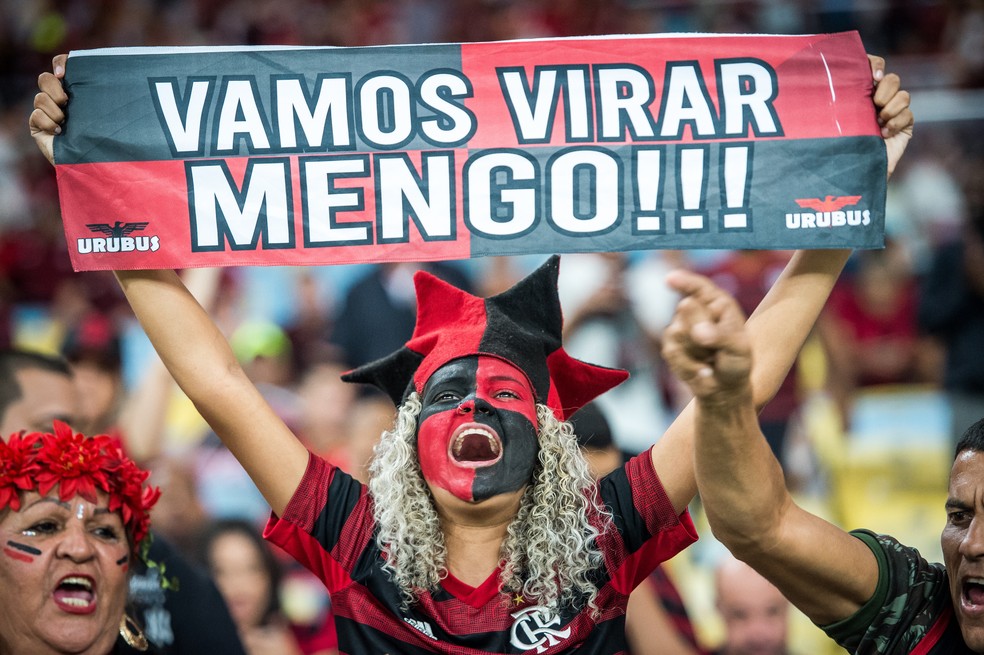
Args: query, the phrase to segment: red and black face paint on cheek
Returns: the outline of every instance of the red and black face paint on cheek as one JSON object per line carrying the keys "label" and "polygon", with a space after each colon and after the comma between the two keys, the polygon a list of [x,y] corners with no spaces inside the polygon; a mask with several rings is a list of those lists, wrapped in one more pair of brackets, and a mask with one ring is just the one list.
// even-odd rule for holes
{"label": "red and black face paint on cheek", "polygon": [[8,540],[6,545],[2,551],[9,557],[16,560],[28,563],[34,562],[34,558],[42,554],[42,550],[12,540]]}
{"label": "red and black face paint on cheek", "polygon": [[422,393],[422,408],[418,421],[417,446],[423,476],[429,484],[442,488],[464,501],[481,501],[500,494],[517,491],[530,482],[539,451],[535,398],[526,376],[518,369],[502,359],[489,356],[470,356],[451,361],[436,371],[427,382]]}

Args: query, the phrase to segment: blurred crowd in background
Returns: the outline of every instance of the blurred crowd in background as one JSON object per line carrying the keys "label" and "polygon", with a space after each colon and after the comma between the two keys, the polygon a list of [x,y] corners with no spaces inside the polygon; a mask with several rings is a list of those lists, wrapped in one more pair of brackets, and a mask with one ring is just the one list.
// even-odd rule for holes
{"label": "blurred crowd in background", "polygon": [[[757,0],[457,0],[0,0],[0,345],[64,354],[74,366],[89,432],[142,424],[134,455],[152,466],[165,495],[154,515],[155,527],[192,555],[199,553],[216,520],[237,520],[259,528],[268,511],[246,476],[176,389],[152,384],[161,372],[110,273],[72,273],[62,233],[55,176],[28,136],[27,123],[38,75],[58,52],[107,46],[265,44],[353,46],[654,32],[807,33],[859,30],[867,51],[884,56],[914,97],[915,137],[889,186],[886,249],[855,253],[795,371],[762,417],[763,430],[802,497],[845,526],[881,529],[935,552],[953,434],[984,414],[984,1],[980,0]],[[423,266],[472,291],[487,295],[507,288],[543,258],[504,258],[437,264],[295,268],[257,268],[199,272],[203,303],[215,314],[254,381],[309,447],[362,476],[376,436],[393,420],[390,402],[338,382],[338,373],[390,352],[406,340],[415,321],[411,273]],[[781,270],[789,253],[753,251],[660,251],[646,253],[564,256],[560,291],[571,353],[588,361],[630,369],[632,380],[601,401],[618,449],[629,455],[648,447],[688,399],[659,359],[659,336],[676,302],[661,280],[672,267],[687,267],[710,275],[751,311]],[[299,572],[290,571],[282,585],[284,609],[295,623],[316,625],[328,606],[322,590]],[[707,571],[711,548],[697,548],[673,569],[705,639],[715,639],[715,627],[704,625],[703,591],[682,580]],[[157,417],[139,390],[165,399]],[[823,652],[813,645],[792,652]]]}

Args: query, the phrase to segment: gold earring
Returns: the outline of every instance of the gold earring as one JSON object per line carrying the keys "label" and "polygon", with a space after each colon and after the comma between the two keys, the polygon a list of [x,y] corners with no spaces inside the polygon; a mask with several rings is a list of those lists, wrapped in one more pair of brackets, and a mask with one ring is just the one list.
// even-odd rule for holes
{"label": "gold earring", "polygon": [[125,613],[124,613],[121,619],[119,632],[126,644],[135,649],[142,652],[148,649],[149,643],[139,625]]}

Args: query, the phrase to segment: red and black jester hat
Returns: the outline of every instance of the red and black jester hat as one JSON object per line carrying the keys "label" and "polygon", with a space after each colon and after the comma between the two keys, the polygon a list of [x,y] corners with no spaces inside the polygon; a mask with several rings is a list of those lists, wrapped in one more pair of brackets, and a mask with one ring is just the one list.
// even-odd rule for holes
{"label": "red and black jester hat", "polygon": [[435,371],[452,360],[470,355],[489,355],[504,359],[525,372],[540,402],[550,407],[559,419],[565,420],[586,403],[628,378],[627,371],[596,366],[573,358],[562,347],[561,338],[563,321],[557,290],[560,257],[554,255],[528,276],[506,291],[488,298],[476,297],[424,271],[418,271],[414,277],[417,299],[417,318],[413,336],[403,347],[387,356],[346,373],[341,378],[346,381],[371,384],[385,391],[398,406],[413,389],[420,393],[426,382]]}

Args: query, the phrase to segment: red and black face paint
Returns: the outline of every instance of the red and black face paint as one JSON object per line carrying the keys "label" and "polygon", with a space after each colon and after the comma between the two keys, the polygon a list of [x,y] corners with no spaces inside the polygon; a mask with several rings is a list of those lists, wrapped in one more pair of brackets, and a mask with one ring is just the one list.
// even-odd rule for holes
{"label": "red and black face paint", "polygon": [[30,563],[34,561],[34,557],[41,556],[42,550],[12,540],[8,540],[7,545],[2,549],[7,556],[19,561]]}
{"label": "red and black face paint", "polygon": [[536,403],[534,393],[524,372],[498,357],[478,355],[455,359],[437,370],[425,384],[422,396],[422,409],[418,419],[417,447],[422,473],[429,484],[445,489],[462,500],[476,502],[504,493],[517,491],[530,482],[539,450],[537,435]]}

